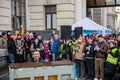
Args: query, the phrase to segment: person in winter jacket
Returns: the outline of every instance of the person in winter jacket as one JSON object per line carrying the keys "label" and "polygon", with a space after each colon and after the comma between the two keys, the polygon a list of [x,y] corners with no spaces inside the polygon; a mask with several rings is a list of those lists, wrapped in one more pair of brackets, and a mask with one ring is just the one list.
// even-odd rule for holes
{"label": "person in winter jacket", "polygon": [[45,42],[44,45],[44,51],[43,49],[44,53],[44,57],[46,63],[47,62],[50,60],[50,51],[49,46],[47,42]]}
{"label": "person in winter jacket", "polygon": [[119,58],[119,54],[120,56],[118,48],[117,49],[116,44],[117,43],[113,42],[108,43],[110,44],[110,50],[109,48],[106,61],[105,68],[105,76],[107,80],[112,80],[116,71],[116,69],[118,64]]}
{"label": "person in winter jacket", "polygon": [[85,49],[85,55],[87,67],[88,73],[88,79],[93,80],[94,80],[94,56],[95,58],[94,50],[95,46],[92,42],[93,38],[92,40],[92,37],[89,37],[88,42],[88,44],[86,44]]}
{"label": "person in winter jacket", "polygon": [[[106,43],[105,42],[104,37],[103,39],[102,35],[99,35],[98,38],[98,42],[95,47],[94,50],[96,51],[95,56],[95,79],[93,80],[98,80],[99,77],[101,79],[99,80],[104,80],[104,66],[106,54],[108,47]],[[100,74],[99,75],[99,73],[100,73]]]}
{"label": "person in winter jacket", "polygon": [[59,45],[59,40],[58,35],[53,36],[55,37],[55,39],[52,44],[51,47],[51,52],[53,59],[53,61],[58,60],[60,60],[60,56],[59,58],[60,55],[58,51]]}
{"label": "person in winter jacket", "polygon": [[69,53],[68,57],[69,55],[69,60],[73,61],[73,54],[72,54],[75,47],[76,41],[76,40],[75,36],[71,36],[71,39],[68,43],[69,49]]}
{"label": "person in winter jacket", "polygon": [[18,36],[18,37],[15,42],[16,48],[16,62],[20,62],[20,63],[24,61],[24,54],[23,56],[24,50],[24,40],[23,42],[22,37],[19,33]]}
{"label": "person in winter jacket", "polygon": [[[24,41],[25,53],[25,61],[29,61],[31,59],[32,55],[30,52],[31,41],[30,40],[29,32],[26,32],[26,36],[24,37]],[[28,56],[29,56],[29,57],[28,58]]]}
{"label": "person in winter jacket", "polygon": [[75,60],[77,72],[77,76],[80,77],[84,77],[85,75],[85,68],[84,63],[85,59],[84,48],[84,40],[81,38],[79,38],[76,43],[75,47],[73,51],[73,55]]}
{"label": "person in winter jacket", "polygon": [[7,36],[5,32],[2,32],[2,37],[0,39],[0,49],[7,49]]}
{"label": "person in winter jacket", "polygon": [[43,44],[40,44],[38,39],[36,38],[32,44],[30,48],[31,51],[38,50],[38,51],[43,50]]}
{"label": "person in winter jacket", "polygon": [[59,48],[60,60],[61,60],[66,58],[65,49],[65,45],[63,40],[61,38],[60,41]]}
{"label": "person in winter jacket", "polygon": [[10,63],[14,63],[15,61],[14,56],[16,53],[16,48],[15,43],[13,39],[12,37],[11,39],[11,35],[8,35],[7,46],[9,59]]}

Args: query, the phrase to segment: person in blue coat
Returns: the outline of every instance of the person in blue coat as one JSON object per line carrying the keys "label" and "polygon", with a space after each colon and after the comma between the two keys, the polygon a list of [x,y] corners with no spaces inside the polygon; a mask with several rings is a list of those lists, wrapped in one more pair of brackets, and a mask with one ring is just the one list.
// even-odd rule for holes
{"label": "person in blue coat", "polygon": [[55,38],[51,46],[51,52],[53,59],[53,61],[58,60],[60,59],[60,55],[58,51],[59,47],[59,39],[58,35],[54,35],[54,39]]}

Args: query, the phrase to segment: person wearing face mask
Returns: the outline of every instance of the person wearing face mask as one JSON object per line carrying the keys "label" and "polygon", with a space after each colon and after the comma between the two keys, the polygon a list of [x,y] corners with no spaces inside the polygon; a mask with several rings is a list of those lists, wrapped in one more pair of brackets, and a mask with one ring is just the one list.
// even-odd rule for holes
{"label": "person wearing face mask", "polygon": [[15,42],[16,48],[16,62],[17,62],[20,63],[18,62],[22,63],[24,60],[23,51],[24,53],[24,41],[22,39],[20,34],[18,34],[18,36]]}
{"label": "person wearing face mask", "polygon": [[119,51],[117,47],[115,42],[113,41],[109,43],[110,47],[110,48],[107,53],[109,53],[107,55],[105,67],[105,74],[106,80],[113,80],[114,75],[116,71],[116,69],[118,65],[119,58],[118,58],[120,54],[119,55]]}

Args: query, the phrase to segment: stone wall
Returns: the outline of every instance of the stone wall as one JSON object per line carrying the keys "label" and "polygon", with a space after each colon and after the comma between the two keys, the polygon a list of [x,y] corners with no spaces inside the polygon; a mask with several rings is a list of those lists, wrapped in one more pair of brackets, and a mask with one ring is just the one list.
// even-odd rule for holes
{"label": "stone wall", "polygon": [[28,3],[28,11],[29,17],[28,15],[29,19],[29,23],[30,27],[29,25],[29,30],[35,31],[36,30],[45,30],[45,7],[43,6],[50,5],[56,5],[57,11],[57,30],[60,30],[60,26],[63,25],[72,25],[75,21],[75,5],[73,0],[29,0]]}
{"label": "stone wall", "polygon": [[[65,25],[71,25],[79,20],[84,19],[82,18],[86,17],[86,6],[85,8],[86,4],[86,0],[26,0],[26,21],[27,25],[26,27],[27,31],[34,31],[39,30],[39,31],[43,30],[47,30],[45,28],[45,6],[48,5],[56,5],[57,13],[57,30],[60,30],[60,26]],[[1,18],[0,25],[0,31],[5,30],[12,30],[11,25],[11,0],[1,0],[0,3],[0,20]]]}
{"label": "stone wall", "polygon": [[8,53],[7,49],[0,49],[0,67],[6,66],[7,64],[7,59]]}
{"label": "stone wall", "polygon": [[11,30],[11,0],[0,0],[0,30]]}

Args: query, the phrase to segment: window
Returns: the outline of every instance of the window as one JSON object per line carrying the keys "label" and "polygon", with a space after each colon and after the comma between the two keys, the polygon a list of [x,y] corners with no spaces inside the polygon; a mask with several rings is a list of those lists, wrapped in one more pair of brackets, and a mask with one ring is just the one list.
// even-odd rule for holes
{"label": "window", "polygon": [[12,19],[11,17],[12,21],[11,25],[13,30],[17,30],[20,29],[21,24],[22,25],[26,26],[26,18],[25,14],[26,16],[25,5],[26,5],[25,0],[11,0],[11,9]]}
{"label": "window", "polygon": [[45,9],[45,14],[46,20],[45,18],[46,25],[46,29],[49,30],[53,30],[57,28],[57,24],[56,13],[56,6],[46,6]]}

